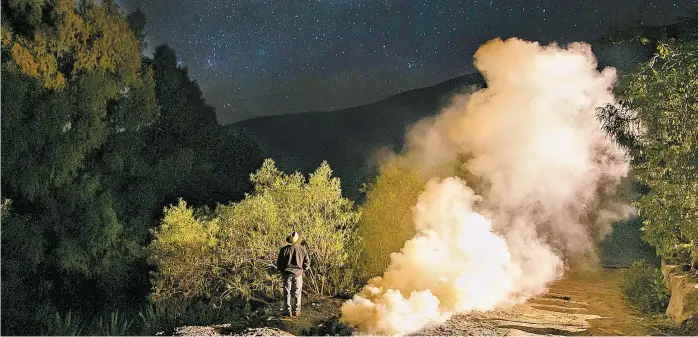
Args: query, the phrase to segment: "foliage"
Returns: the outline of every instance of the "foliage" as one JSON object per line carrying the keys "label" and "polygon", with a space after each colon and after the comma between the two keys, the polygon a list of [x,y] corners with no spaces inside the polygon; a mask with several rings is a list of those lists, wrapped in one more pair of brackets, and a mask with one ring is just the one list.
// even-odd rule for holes
{"label": "foliage", "polygon": [[619,106],[607,107],[601,114],[608,130],[616,136],[622,145],[626,146],[632,156],[636,178],[645,186],[646,192],[636,203],[640,216],[644,219],[643,237],[664,258],[672,259],[679,248],[686,247],[693,252],[694,259],[698,258],[698,164],[698,74],[698,43],[691,38],[659,40],[656,55],[649,61],[640,65],[636,71],[626,77],[619,95],[623,100]]}
{"label": "foliage", "polygon": [[83,326],[80,320],[76,318],[74,320],[72,313],[70,311],[64,315],[64,316],[57,312],[54,314],[53,319],[48,326],[48,330],[46,333],[47,335],[60,336],[76,336],[81,334],[83,330]]}
{"label": "foliage", "polygon": [[177,58],[173,50],[167,46],[158,46],[155,51],[152,63],[156,85],[156,94],[159,99],[159,117],[156,123],[147,130],[148,148],[149,157],[153,159],[156,173],[153,177],[165,190],[167,203],[173,203],[180,197],[196,205],[212,205],[242,199],[244,192],[251,188],[247,179],[249,173],[258,168],[262,162],[261,150],[251,137],[243,133],[226,130],[217,124],[213,108],[205,104],[201,91],[196,83],[188,78],[187,70],[177,66]]}
{"label": "foliage", "polygon": [[226,323],[230,323],[237,319],[244,317],[249,310],[242,302],[235,302],[222,306],[218,306],[211,303],[207,303],[199,301],[191,301],[181,298],[171,298],[167,300],[149,304],[142,309],[138,314],[138,324],[133,324],[137,327],[132,330],[132,334],[145,335],[154,335],[159,332],[169,335],[173,332],[176,327],[188,325],[208,325]]}
{"label": "foliage", "polygon": [[619,221],[613,224],[611,231],[599,244],[599,248],[601,263],[604,267],[629,266],[633,261],[642,259],[651,264],[659,264],[661,260],[657,257],[655,249],[647,244],[642,238],[640,234],[640,229],[642,226],[642,218],[634,217],[624,221]]}
{"label": "foliage", "polygon": [[648,264],[643,260],[639,260],[632,263],[630,267],[626,272],[622,280],[621,289],[629,302],[636,308],[644,313],[655,314],[659,314],[664,313],[668,305],[669,299],[669,294],[665,284],[660,270]]}
{"label": "foliage", "polygon": [[174,330],[179,324],[179,311],[174,311],[166,306],[149,303],[143,310],[139,311],[138,316],[142,335],[154,335],[157,333],[162,331],[168,333]]}
{"label": "foliage", "polygon": [[155,238],[150,245],[150,258],[158,267],[158,275],[153,284],[155,291],[153,295],[154,299],[174,297],[178,295],[187,298],[211,292],[210,282],[215,276],[212,266],[216,263],[215,251],[218,240],[216,236],[218,232],[217,220],[209,221],[195,218],[193,209],[189,208],[184,201],[180,200],[178,205],[166,208],[163,220],[159,228],[154,231]]}
{"label": "foliage", "polygon": [[368,187],[366,201],[361,207],[362,216],[360,221],[359,234],[364,243],[363,250],[362,265],[365,278],[381,275],[390,261],[390,254],[399,251],[407,240],[416,233],[412,221],[412,208],[416,205],[417,199],[424,187],[426,181],[416,172],[403,168],[396,163],[384,168],[373,184]]}
{"label": "foliage", "polygon": [[314,326],[310,328],[303,331],[302,335],[309,336],[349,336],[354,335],[355,332],[353,328],[345,324],[340,321],[339,317],[334,316],[318,326]]}
{"label": "foliage", "polygon": [[175,62],[167,63],[156,54],[153,60],[142,57],[144,17],[139,11],[125,18],[112,0],[95,1],[51,0],[9,0],[2,2],[2,152],[2,304],[3,331],[9,334],[36,334],[40,322],[55,312],[88,312],[98,315],[121,308],[134,307],[143,301],[150,287],[144,249],[149,239],[149,229],[156,225],[163,206],[180,197],[190,198],[196,206],[239,199],[250,187],[245,178],[262,160],[257,144],[247,135],[226,132],[217,122],[212,108],[205,104],[198,87]]}
{"label": "foliage", "polygon": [[[109,336],[124,336],[131,335],[152,336],[158,333],[168,335],[172,334],[176,327],[188,325],[209,325],[244,321],[250,314],[250,308],[240,301],[229,303],[225,306],[217,306],[213,304],[200,301],[191,301],[179,298],[145,305],[140,311],[123,314],[117,310],[104,315],[99,315],[84,313],[80,315],[70,311],[63,314],[56,312],[50,315],[46,315],[43,321],[43,335],[66,336],[86,335]],[[81,317],[92,317],[88,320]]]}
{"label": "foliage", "polygon": [[105,323],[101,317],[96,321],[94,329],[97,335],[108,336],[122,336],[129,335],[131,331],[131,327],[134,322],[134,319],[123,318],[123,315],[119,315],[118,311],[110,313],[109,320]]}
{"label": "foliage", "polygon": [[331,177],[332,169],[324,162],[307,180],[299,173],[289,175],[279,171],[269,158],[258,171],[250,176],[255,190],[242,201],[228,205],[221,205],[212,213],[205,211],[195,212],[183,202],[167,209],[161,227],[153,232],[155,238],[149,248],[151,261],[159,268],[154,279],[153,300],[160,301],[178,297],[189,298],[209,298],[222,303],[226,298],[239,297],[265,302],[280,295],[280,280],[267,272],[267,266],[274,261],[286,235],[294,229],[303,234],[311,256],[311,271],[306,275],[304,288],[311,294],[333,295],[353,285],[352,274],[358,258],[359,240],[357,233],[359,213],[354,211],[352,201],[342,197],[339,179]]}
{"label": "foliage", "polygon": [[[72,1],[10,1],[3,4],[4,25],[7,41],[3,40],[2,117],[2,185],[4,196],[11,198],[13,202],[7,221],[3,223],[3,277],[2,298],[6,305],[3,315],[9,331],[18,331],[34,326],[32,316],[71,303],[88,307],[93,296],[98,297],[108,289],[117,293],[127,290],[131,282],[127,271],[139,256],[138,236],[132,235],[130,225],[119,212],[117,201],[121,194],[105,186],[100,175],[107,167],[102,160],[117,159],[112,150],[95,157],[95,152],[121,140],[134,143],[136,130],[151,124],[155,117],[155,98],[151,73],[142,67],[138,45],[122,17],[90,2],[77,9]],[[121,283],[111,284],[112,279],[122,279]],[[46,304],[45,310],[31,309]],[[93,288],[81,294],[91,282]]]}
{"label": "foliage", "polygon": [[9,29],[10,34],[7,43],[11,51],[12,63],[10,70],[18,70],[27,75],[40,80],[45,87],[53,89],[64,89],[72,79],[82,73],[109,73],[116,76],[124,84],[137,82],[140,65],[140,51],[138,43],[128,24],[118,13],[114,13],[107,5],[99,6],[90,1],[86,1],[76,8],[74,0],[42,1],[8,0],[2,9],[10,11],[8,17],[15,31]]}

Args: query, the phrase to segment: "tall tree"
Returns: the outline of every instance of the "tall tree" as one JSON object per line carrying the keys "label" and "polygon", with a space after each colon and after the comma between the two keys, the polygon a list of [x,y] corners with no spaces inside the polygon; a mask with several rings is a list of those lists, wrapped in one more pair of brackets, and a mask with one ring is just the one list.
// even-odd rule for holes
{"label": "tall tree", "polygon": [[[150,136],[149,141],[153,155],[159,169],[159,177],[167,187],[168,202],[174,202],[181,197],[195,205],[206,204],[212,206],[217,202],[226,202],[243,198],[243,192],[251,187],[247,179],[248,174],[261,165],[262,161],[261,151],[254,140],[245,134],[232,132],[224,129],[217,122],[213,108],[207,105],[197,84],[188,78],[187,68],[178,67],[175,52],[164,44],[156,48],[152,62],[156,84],[156,92],[159,104],[159,119],[149,132]],[[174,167],[172,163],[185,163]]]}
{"label": "tall tree", "polygon": [[128,151],[144,147],[138,132],[154,122],[156,116],[154,82],[151,72],[142,66],[138,42],[125,20],[110,1],[98,6],[89,0],[76,4],[73,0],[41,1],[3,0],[2,43],[2,110],[2,179],[3,197],[13,200],[3,213],[2,259],[3,275],[2,299],[8,305],[3,308],[3,327],[9,332],[19,333],[37,325],[32,320],[55,309],[69,308],[82,309],[107,308],[121,304],[121,295],[129,292],[131,265],[143,256],[140,247],[148,228],[128,220],[119,183],[138,176],[137,154]]}
{"label": "tall tree", "polygon": [[636,177],[645,187],[645,194],[636,202],[643,220],[644,239],[663,257],[687,262],[687,254],[692,254],[694,266],[698,260],[698,174],[698,42],[698,17],[686,21],[674,38],[666,38],[656,41],[657,51],[652,59],[640,65],[637,70],[624,79],[620,95],[623,99],[621,106],[607,107],[602,114],[608,128],[633,155]]}

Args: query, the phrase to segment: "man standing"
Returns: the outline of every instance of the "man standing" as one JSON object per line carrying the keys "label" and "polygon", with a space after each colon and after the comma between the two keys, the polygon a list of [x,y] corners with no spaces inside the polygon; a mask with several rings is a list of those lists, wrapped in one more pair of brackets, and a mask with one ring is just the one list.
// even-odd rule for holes
{"label": "man standing", "polygon": [[306,248],[301,245],[302,238],[297,232],[293,231],[286,239],[288,244],[281,248],[277,260],[277,269],[281,272],[283,280],[283,287],[286,303],[286,310],[285,315],[291,317],[300,317],[301,313],[301,297],[304,271],[308,270],[310,263],[310,259],[308,254]]}

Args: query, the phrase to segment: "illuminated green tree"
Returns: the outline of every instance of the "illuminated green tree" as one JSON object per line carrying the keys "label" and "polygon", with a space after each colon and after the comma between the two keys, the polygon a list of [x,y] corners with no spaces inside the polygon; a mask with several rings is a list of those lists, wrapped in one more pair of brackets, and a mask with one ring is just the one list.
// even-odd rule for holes
{"label": "illuminated green tree", "polygon": [[[698,258],[698,64],[698,44],[694,34],[686,34],[678,39],[661,40],[657,44],[657,52],[651,60],[640,65],[638,69],[624,79],[620,95],[623,99],[621,107],[609,107],[601,114],[607,127],[629,150],[633,158],[635,176],[645,187],[645,192],[636,203],[643,221],[644,238],[664,258],[687,261],[687,254],[692,254],[694,265]],[[697,31],[694,18],[692,29]]]}
{"label": "illuminated green tree", "polygon": [[418,173],[394,164],[383,169],[374,183],[369,186],[365,202],[361,207],[362,217],[360,222],[359,233],[363,240],[364,244],[363,270],[366,278],[381,275],[390,262],[390,254],[399,251],[407,240],[413,237],[415,233],[412,208],[416,205],[418,196],[422,192],[426,182]]}
{"label": "illuminated green tree", "polygon": [[325,162],[306,180],[300,173],[285,174],[277,169],[272,160],[266,160],[261,168],[250,177],[255,189],[244,200],[228,205],[221,205],[212,213],[202,212],[198,215],[183,203],[167,210],[160,228],[154,231],[155,240],[150,245],[150,259],[158,268],[154,282],[153,300],[165,300],[175,297],[224,299],[238,296],[259,301],[267,301],[280,295],[280,280],[267,272],[266,267],[275,260],[286,235],[294,229],[302,233],[311,255],[312,267],[305,279],[305,289],[314,294],[332,295],[344,291],[353,284],[353,272],[359,255],[360,243],[357,233],[359,216],[350,200],[342,197],[339,179],[331,177],[331,170]]}
{"label": "illuminated green tree", "polygon": [[[2,2],[2,133],[2,200],[12,200],[3,208],[2,239],[2,312],[3,332],[10,334],[40,334],[42,317],[53,318],[55,311],[84,311],[89,313],[134,307],[145,299],[150,287],[144,248],[150,237],[149,229],[156,225],[164,205],[182,196],[191,197],[197,205],[240,199],[249,185],[245,179],[262,161],[256,142],[243,135],[226,132],[217,122],[212,108],[205,104],[198,87],[182,69],[159,67],[161,63],[143,58],[141,52],[144,22],[143,13],[123,17],[114,1],[32,0],[8,0]],[[187,117],[169,124],[172,115]],[[161,76],[169,72],[178,74],[178,79]],[[175,91],[159,90],[172,87]],[[183,141],[171,141],[181,136]]]}

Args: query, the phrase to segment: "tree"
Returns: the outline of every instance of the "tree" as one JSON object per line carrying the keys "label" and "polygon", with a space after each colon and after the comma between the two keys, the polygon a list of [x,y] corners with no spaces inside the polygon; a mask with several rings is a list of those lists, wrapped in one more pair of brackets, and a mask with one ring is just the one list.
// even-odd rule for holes
{"label": "tree", "polygon": [[266,267],[274,261],[286,235],[294,229],[303,234],[311,255],[312,263],[311,272],[305,276],[306,290],[315,294],[334,295],[350,287],[360,245],[357,233],[359,214],[353,210],[353,202],[342,197],[339,179],[331,177],[331,170],[325,162],[306,180],[300,173],[287,175],[277,169],[269,158],[258,171],[250,176],[255,190],[242,201],[226,205],[219,205],[213,214],[205,211],[197,213],[182,203],[167,210],[161,226],[153,232],[155,237],[149,248],[150,259],[158,268],[154,283],[153,299],[157,301],[178,297],[223,300],[230,297],[240,297],[265,302],[280,295],[280,280],[267,272]]}
{"label": "tree", "polygon": [[643,221],[643,237],[663,258],[685,260],[686,256],[676,256],[681,249],[692,253],[694,266],[698,259],[698,65],[698,45],[693,34],[686,34],[684,38],[659,40],[656,55],[626,78],[620,94],[623,100],[620,106],[606,108],[602,114],[608,130],[616,136],[629,149],[632,156],[636,178],[645,186],[646,190],[636,203]]}
{"label": "tree", "polygon": [[138,40],[140,44],[140,48],[143,50],[147,48],[145,40],[146,34],[145,30],[146,22],[146,17],[139,6],[135,11],[127,15],[127,19],[129,26]]}
{"label": "tree", "polygon": [[187,206],[186,202],[180,199],[178,205],[165,208],[163,220],[158,229],[154,230],[155,239],[150,244],[150,258],[159,268],[157,276],[154,280],[153,285],[154,290],[153,298],[157,300],[179,296],[186,298],[212,293],[211,285],[215,277],[215,247],[218,242],[216,236],[218,230],[217,221],[209,221],[195,217],[193,209]]}
{"label": "tree", "polygon": [[11,200],[11,207],[3,208],[2,252],[2,317],[4,332],[11,334],[39,334],[42,317],[54,317],[54,311],[85,311],[91,314],[118,309],[131,309],[144,300],[150,288],[144,249],[150,237],[149,229],[157,225],[163,205],[182,196],[192,196],[197,205],[240,199],[249,187],[244,178],[263,161],[258,147],[252,139],[241,134],[226,134],[217,122],[213,108],[205,104],[198,86],[173,61],[166,63],[141,57],[145,17],[138,11],[124,18],[113,0],[96,2],[90,0],[8,0],[2,2],[2,152],[2,198]]}
{"label": "tree", "polygon": [[91,1],[82,2],[78,7],[74,0],[59,0],[55,1],[37,0],[30,1],[20,0],[9,0],[3,3],[3,9],[8,11],[10,39],[7,43],[11,52],[12,64],[10,68],[18,70],[27,75],[41,80],[45,87],[53,89],[64,89],[72,78],[86,72],[109,73],[125,85],[137,81],[140,68],[140,51],[138,42],[128,24],[121,15],[113,10],[113,2],[105,2],[100,6]]}
{"label": "tree", "polygon": [[[155,116],[155,106],[152,74],[141,68],[140,53],[137,42],[122,16],[92,2],[77,8],[74,1],[17,1],[3,2],[3,19],[2,130],[2,184],[4,195],[13,200],[13,217],[24,221],[8,221],[5,233],[22,230],[13,226],[26,226],[35,229],[17,237],[3,236],[3,252],[15,258],[3,259],[3,273],[6,277],[5,267],[15,263],[24,267],[21,247],[31,240],[42,243],[45,252],[40,258],[36,279],[26,278],[22,288],[42,290],[49,301],[35,304],[61,305],[74,302],[89,306],[87,298],[83,294],[77,302],[68,298],[73,291],[90,293],[84,285],[120,276],[139,254],[136,241],[116,206],[114,191],[110,191],[98,173],[103,167],[99,159],[111,157],[95,155],[109,143],[116,144],[116,138],[125,138],[152,122]],[[3,299],[30,291],[3,287]],[[115,290],[114,285],[102,284],[108,288],[92,288],[98,295],[107,289]]]}
{"label": "tree", "polygon": [[165,203],[172,203],[181,197],[196,206],[203,205],[213,206],[218,202],[224,203],[244,197],[244,192],[251,188],[247,180],[248,174],[261,165],[263,159],[259,146],[249,135],[228,131],[218,124],[213,108],[207,105],[197,84],[188,78],[187,69],[178,67],[175,52],[167,45],[157,47],[152,61],[156,83],[156,94],[159,104],[159,120],[147,131],[150,157],[158,173],[154,178],[160,181],[166,198]]}
{"label": "tree", "polygon": [[382,169],[375,182],[368,187],[365,203],[360,208],[362,215],[359,230],[359,234],[364,242],[363,253],[363,271],[366,278],[381,275],[390,262],[390,254],[399,251],[403,246],[405,242],[414,236],[415,232],[412,209],[416,205],[418,196],[422,192],[425,185],[424,179],[416,172],[393,163]]}

